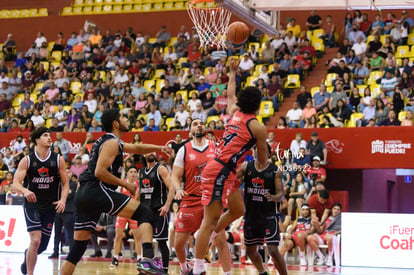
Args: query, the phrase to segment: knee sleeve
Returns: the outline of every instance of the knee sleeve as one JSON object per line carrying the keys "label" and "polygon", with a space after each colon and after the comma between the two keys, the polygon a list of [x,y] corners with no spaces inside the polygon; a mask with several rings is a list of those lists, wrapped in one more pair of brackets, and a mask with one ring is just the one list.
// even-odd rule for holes
{"label": "knee sleeve", "polygon": [[152,243],[142,243],[142,253],[143,257],[148,258],[153,258],[154,256],[154,252]]}
{"label": "knee sleeve", "polygon": [[131,217],[131,219],[133,219],[137,221],[139,225],[143,223],[152,223],[152,210],[140,204],[136,210]]}
{"label": "knee sleeve", "polygon": [[89,240],[82,241],[74,240],[72,246],[68,255],[65,259],[75,265],[79,262],[87,248],[87,247]]}
{"label": "knee sleeve", "polygon": [[37,254],[39,255],[40,254],[47,249],[48,244],[50,239],[50,234],[49,236],[44,234],[42,234],[41,239],[40,245],[39,245]]}
{"label": "knee sleeve", "polygon": [[235,243],[234,242],[234,238],[232,233],[230,232],[228,232],[228,237],[227,242],[231,244]]}
{"label": "knee sleeve", "polygon": [[168,243],[164,240],[160,241],[158,241],[158,245],[161,253],[163,265],[164,268],[168,268],[169,260],[169,250],[167,244]]}

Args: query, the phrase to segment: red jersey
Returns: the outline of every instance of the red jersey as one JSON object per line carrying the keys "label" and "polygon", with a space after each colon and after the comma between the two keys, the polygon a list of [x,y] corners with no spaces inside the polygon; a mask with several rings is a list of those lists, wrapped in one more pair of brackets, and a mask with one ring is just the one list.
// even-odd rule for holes
{"label": "red jersey", "polygon": [[[135,195],[134,194],[130,194],[132,193],[125,188],[123,186],[120,191],[121,193],[132,197],[133,198],[135,198]],[[137,180],[136,179],[135,183],[137,187],[137,190],[139,190],[139,181]],[[127,182],[127,179],[124,179],[125,182]]]}
{"label": "red jersey", "polygon": [[234,170],[243,162],[246,155],[250,149],[254,146],[256,142],[255,138],[250,130],[247,125],[251,120],[256,119],[256,116],[252,114],[246,114],[236,110],[229,122],[227,123],[223,137],[215,152],[215,157],[218,162],[224,165],[228,166],[229,169]]}
{"label": "red jersey", "polygon": [[190,207],[198,205],[201,205],[201,197],[202,193],[201,184],[201,179],[202,173],[207,164],[208,161],[214,159],[214,154],[216,147],[214,142],[208,139],[208,145],[202,152],[192,147],[192,142],[187,142],[184,146],[184,175],[185,179],[184,190],[189,195],[185,195],[181,203],[180,207]]}

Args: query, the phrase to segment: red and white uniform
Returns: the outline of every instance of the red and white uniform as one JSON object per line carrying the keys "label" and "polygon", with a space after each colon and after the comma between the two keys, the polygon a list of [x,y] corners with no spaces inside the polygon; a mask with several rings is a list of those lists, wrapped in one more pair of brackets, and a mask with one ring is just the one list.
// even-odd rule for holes
{"label": "red and white uniform", "polygon": [[201,178],[208,161],[214,158],[214,154],[216,147],[213,141],[207,140],[203,146],[196,146],[193,141],[188,142],[180,148],[175,159],[174,166],[184,168],[184,191],[188,194],[183,197],[178,214],[176,226],[176,231],[179,232],[192,233],[198,230],[202,222],[204,210],[201,201],[202,192],[201,191]]}
{"label": "red and white uniform", "polygon": [[319,243],[322,244],[326,244],[326,240],[325,242],[324,237],[328,234],[334,234],[337,232],[335,231],[327,231],[326,229],[331,222],[335,219],[335,218],[331,216],[325,221],[324,228],[324,232],[321,234],[317,234],[317,235],[319,239]]}
{"label": "red and white uniform", "polygon": [[299,216],[297,222],[295,231],[292,235],[292,239],[294,242],[295,247],[298,243],[298,239],[297,237],[298,233],[303,232],[305,232],[311,229],[311,217],[305,218],[301,216]]}
{"label": "red and white uniform", "polygon": [[214,160],[208,162],[202,177],[202,205],[209,205],[212,201],[217,200],[222,201],[223,207],[227,207],[228,196],[238,188],[239,182],[237,179],[236,170],[244,160],[249,150],[256,144],[256,140],[252,133],[248,127],[248,123],[257,117],[252,114],[246,114],[239,111],[236,111],[226,126],[221,142],[216,148]]}
{"label": "red and white uniform", "polygon": [[[126,224],[128,223],[130,229],[137,229],[138,227],[138,222],[135,220],[117,216],[115,228],[126,228]],[[135,198],[135,195],[131,194],[126,188],[122,187],[120,191],[121,193],[132,197],[133,198]],[[139,189],[139,182],[138,179],[135,183],[138,189]],[[127,181],[127,179],[124,180]]]}

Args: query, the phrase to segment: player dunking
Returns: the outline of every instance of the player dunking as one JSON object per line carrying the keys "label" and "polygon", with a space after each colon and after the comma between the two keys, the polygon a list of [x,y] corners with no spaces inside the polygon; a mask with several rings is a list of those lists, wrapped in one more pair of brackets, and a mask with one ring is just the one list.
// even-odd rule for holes
{"label": "player dunking", "polygon": [[[43,252],[47,248],[55,218],[56,212],[61,213],[64,211],[67,197],[69,192],[69,180],[63,156],[53,153],[50,149],[52,142],[50,131],[45,127],[36,128],[31,134],[29,139],[36,144],[34,151],[20,161],[14,177],[13,188],[18,192],[24,195],[25,201],[23,208],[28,231],[30,235],[30,242],[29,247],[25,252],[25,258],[21,268],[21,273],[32,275],[34,270],[37,259],[37,255]],[[60,181],[62,184],[62,189],[60,192]]]}
{"label": "player dunking", "polygon": [[257,168],[255,159],[243,164],[238,171],[238,177],[244,177],[245,189],[245,207],[244,240],[248,256],[257,269],[260,275],[266,275],[268,274],[264,267],[262,256],[258,253],[257,248],[263,244],[265,239],[270,254],[280,275],[287,275],[286,264],[278,249],[280,238],[278,222],[279,222],[277,203],[283,196],[283,188],[281,175],[277,173],[277,167],[269,161],[267,167],[260,169]]}
{"label": "player dunking", "polygon": [[[133,236],[135,243],[135,247],[137,254],[137,259],[140,259],[140,253],[137,253],[141,250],[140,247],[141,245],[137,221],[132,219],[128,219],[123,217],[118,216],[116,219],[115,230],[116,230],[115,234],[114,245],[114,255],[110,266],[114,267],[119,265],[119,260],[122,243],[122,238],[127,222],[128,224],[128,228],[132,230]],[[138,178],[137,176],[138,172],[137,168],[134,166],[130,166],[127,171],[127,178],[124,180],[132,184],[136,184],[137,188],[139,187]],[[123,194],[131,196],[135,200],[135,194],[131,194],[126,188],[122,187],[120,191]]]}
{"label": "player dunking", "polygon": [[[204,210],[201,201],[201,177],[208,160],[213,159],[216,146],[213,141],[206,139],[206,131],[204,123],[200,119],[196,119],[191,122],[191,128],[190,133],[193,138],[190,142],[185,143],[179,150],[175,159],[172,172],[172,182],[177,191],[175,199],[182,200],[177,218],[175,238],[175,251],[181,267],[181,275],[188,274],[189,268],[186,262],[186,257],[185,246],[191,234],[196,232],[199,228],[201,224]],[[231,261],[229,256],[227,261],[222,261],[223,270],[230,270],[231,266]],[[218,246],[221,256],[224,249],[228,248],[223,236],[222,246]],[[184,185],[181,189],[181,183],[183,177],[184,179]]]}
{"label": "player dunking", "polygon": [[[141,168],[138,173],[139,188],[140,200],[141,204],[147,207],[150,212],[148,213],[152,218],[152,223],[154,239],[156,239],[162,256],[162,267],[165,273],[156,273],[159,274],[167,274],[169,263],[169,250],[167,244],[169,228],[169,210],[175,193],[175,189],[171,183],[171,178],[168,168],[157,162],[156,153],[150,153],[145,156],[147,164],[147,167]],[[138,262],[137,266],[138,270],[142,272],[151,271],[147,269],[146,260]]]}
{"label": "player dunking", "polygon": [[[73,274],[77,263],[79,262],[86,249],[91,235],[91,231],[95,230],[96,224],[102,212],[127,218],[131,218],[138,221],[142,238],[143,256],[147,258],[153,258],[152,237],[152,216],[149,216],[150,210],[137,201],[126,195],[116,192],[115,189],[120,186],[125,188],[135,195],[137,188],[136,183],[130,183],[120,179],[123,167],[123,152],[135,154],[144,154],[156,151],[162,151],[170,154],[171,149],[168,147],[145,144],[137,144],[123,143],[120,139],[121,135],[128,130],[128,120],[126,116],[121,115],[118,109],[111,109],[105,111],[102,116],[102,124],[106,133],[97,140],[92,147],[88,169],[80,175],[80,186],[76,198],[76,217],[74,241],[69,254],[63,264],[61,271],[61,275]],[[149,270],[156,272],[163,271],[152,261],[147,259],[146,264]]]}
{"label": "player dunking", "polygon": [[[258,157],[257,164],[259,169],[264,168],[267,162],[267,146],[266,142],[267,132],[266,127],[260,124],[257,120],[255,114],[259,110],[261,99],[261,92],[257,89],[253,87],[248,87],[238,93],[236,99],[236,73],[239,63],[234,59],[230,59],[229,67],[230,69],[228,87],[228,102],[227,111],[232,117],[226,126],[222,139],[215,152],[215,158],[207,163],[202,176],[202,203],[204,206],[204,216],[198,237],[196,241],[196,257],[194,267],[192,273],[197,275],[206,273],[203,261],[204,256],[208,248],[209,240],[214,238],[215,232],[219,232],[244,213],[244,204],[240,193],[236,184],[237,179],[236,170],[243,161],[246,153],[256,144]],[[220,217],[224,205],[228,204],[228,210]],[[224,274],[230,274],[230,271]]]}

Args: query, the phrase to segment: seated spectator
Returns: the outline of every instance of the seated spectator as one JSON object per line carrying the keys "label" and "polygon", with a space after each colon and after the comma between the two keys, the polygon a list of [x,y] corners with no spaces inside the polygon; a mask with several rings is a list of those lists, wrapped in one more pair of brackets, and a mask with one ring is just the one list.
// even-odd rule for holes
{"label": "seated spectator", "polygon": [[254,68],[255,64],[254,63],[251,59],[248,53],[244,53],[244,58],[240,61],[239,66],[240,70],[241,68],[242,75],[242,79],[243,81],[249,76],[251,72]]}
{"label": "seated spectator", "polygon": [[406,110],[406,115],[401,124],[401,126],[413,126],[414,124],[414,120],[413,111],[409,110],[407,112]]}
{"label": "seated spectator", "polygon": [[393,97],[395,87],[398,85],[398,79],[394,76],[393,76],[391,72],[386,72],[385,75],[385,77],[381,79],[381,88],[384,93],[389,97]]}
{"label": "seated spectator", "polygon": [[301,170],[310,165],[311,161],[310,157],[307,153],[306,155],[306,144],[305,147],[301,147],[299,150],[298,154],[296,156],[294,155],[293,164],[294,170],[295,168]]}
{"label": "seated spectator", "polygon": [[63,126],[59,126],[58,121],[56,118],[52,118],[52,126],[49,127],[49,130],[53,132],[61,132],[65,129],[64,128]]}
{"label": "seated spectator", "polygon": [[298,101],[293,103],[293,108],[288,111],[286,115],[286,116],[288,120],[288,126],[291,128],[298,128],[299,126],[300,120],[302,116],[302,111],[299,107]]}
{"label": "seated spectator", "polygon": [[290,148],[289,148],[292,153],[293,157],[295,158],[299,156],[299,152],[300,148],[306,148],[306,142],[303,138],[302,134],[300,133],[296,133],[296,138],[291,141]]}
{"label": "seated spectator", "polygon": [[313,95],[313,105],[315,108],[317,112],[321,111],[323,107],[328,105],[330,100],[331,94],[327,92],[326,91],[326,87],[324,84],[320,84],[319,91]]}
{"label": "seated spectator", "polygon": [[355,85],[363,85],[368,78],[369,76],[369,69],[365,66],[363,66],[361,61],[356,62],[356,66],[353,71],[353,76],[354,74],[353,81]]}
{"label": "seated spectator", "polygon": [[288,126],[286,118],[282,116],[281,118],[280,116],[277,124],[276,127],[278,129],[286,129],[290,127]]}
{"label": "seated spectator", "polygon": [[302,115],[300,123],[300,127],[303,128],[305,127],[306,121],[312,117],[313,116],[317,114],[316,109],[313,107],[312,102],[311,100],[308,100],[306,104],[304,109],[302,111]]}
{"label": "seated spectator", "polygon": [[208,116],[215,115],[217,115],[225,113],[228,101],[227,93],[227,89],[224,89],[222,95],[220,95],[215,99],[213,107],[208,111]]}
{"label": "seated spectator", "polygon": [[288,216],[291,217],[293,213],[294,205],[296,204],[297,209],[301,209],[302,204],[305,202],[305,199],[308,189],[307,183],[305,182],[303,174],[299,172],[292,181],[292,185],[290,188],[289,192],[288,209]]}
{"label": "seated spectator", "polygon": [[331,95],[329,102],[329,110],[332,111],[337,105],[339,99],[342,99],[345,103],[347,100],[347,95],[343,88],[343,84],[344,83],[340,82],[335,85],[335,90]]}
{"label": "seated spectator", "polygon": [[227,86],[227,85],[222,83],[221,80],[221,78],[217,78],[216,82],[209,88],[209,92],[210,90],[212,93],[213,98],[217,98],[219,96],[223,94],[223,90],[225,90]]}
{"label": "seated spectator", "polygon": [[45,121],[43,117],[41,115],[38,109],[34,109],[33,114],[31,117],[32,122],[33,120],[34,126],[35,128],[44,125]]}
{"label": "seated spectator", "polygon": [[399,126],[401,124],[397,117],[397,115],[395,111],[394,110],[390,110],[388,114],[388,118],[384,119],[383,121],[378,124],[381,126]]}
{"label": "seated spectator", "polygon": [[201,101],[198,97],[197,93],[195,92],[194,91],[191,95],[191,97],[187,103],[187,109],[188,109],[193,112],[194,111],[196,110],[196,106],[199,102],[201,105]]}
{"label": "seated spectator", "polygon": [[311,157],[313,159],[317,155],[320,159],[322,165],[323,165],[327,163],[327,154],[328,152],[325,145],[323,141],[319,139],[318,134],[317,132],[312,132],[311,137],[306,146],[307,152]]}
{"label": "seated spectator", "polygon": [[311,187],[315,186],[318,182],[323,184],[326,180],[326,171],[324,168],[320,167],[321,163],[321,158],[317,156],[313,156],[311,166],[306,167],[304,172],[307,177],[307,179],[310,183]]}
{"label": "seated spectator", "polygon": [[[384,67],[384,59],[380,56],[379,56],[377,52],[373,52],[370,61],[370,67],[371,71],[381,71]],[[394,73],[393,71],[392,73]]]}
{"label": "seated spectator", "polygon": [[399,88],[397,85],[394,90],[394,93],[392,97],[392,103],[393,109],[396,113],[397,114],[402,110],[404,109],[405,104],[404,100],[405,98],[403,93]]}
{"label": "seated spectator", "polygon": [[108,214],[102,213],[96,226],[95,231],[91,234],[91,239],[95,253],[90,257],[102,257],[103,255],[100,247],[98,241],[98,237],[102,237],[107,239],[107,252],[104,258],[111,259],[112,257],[112,250],[114,241],[115,233],[115,227],[116,217]]}
{"label": "seated spectator", "polygon": [[331,122],[331,121],[330,117],[326,115],[324,116],[322,116],[322,121],[319,125],[319,128],[331,128],[336,126]]}
{"label": "seated spectator", "polygon": [[150,120],[149,118],[146,126],[145,126],[143,130],[146,131],[159,131],[159,126],[157,126],[154,118],[150,118]]}
{"label": "seated spectator", "polygon": [[81,119],[79,119],[76,124],[72,131],[73,132],[79,133],[82,132],[86,132],[85,124],[84,123]]}
{"label": "seated spectator", "polygon": [[376,107],[375,109],[376,104],[374,99],[372,97],[370,100],[370,104],[363,109],[363,119],[357,121],[357,126],[365,126],[367,125],[369,120],[374,119],[375,122],[375,115]]}
{"label": "seated spectator", "polygon": [[162,117],[160,111],[155,108],[157,107],[153,104],[151,104],[149,108],[150,108],[150,110],[147,117],[147,126],[149,126],[149,123],[151,119],[154,119],[154,126],[158,126],[157,127],[161,124]]}
{"label": "seated spectator", "polygon": [[173,113],[174,107],[174,102],[173,98],[171,98],[169,93],[168,90],[164,90],[162,94],[162,98],[160,99],[159,106],[159,112],[160,112],[162,116],[173,117],[174,115],[174,111]]}
{"label": "seated spectator", "polygon": [[319,127],[318,123],[318,119],[317,119],[316,115],[312,115],[309,119],[306,120],[306,124],[305,124],[304,128],[317,128]]}
{"label": "seated spectator", "polygon": [[[339,99],[337,102],[337,106],[332,110],[332,114],[334,116],[329,118],[331,119],[329,119],[335,127],[343,127],[345,121],[350,119],[351,111],[342,99]],[[359,96],[359,91],[358,94]]]}
{"label": "seated spectator", "polygon": [[385,120],[387,117],[388,119],[389,107],[384,105],[384,103],[381,99],[377,99],[376,104],[375,118],[376,120],[378,125],[380,125],[384,119]]}
{"label": "seated spectator", "polygon": [[312,220],[316,220],[320,222],[320,223],[324,223],[327,219],[328,217],[333,204],[334,203],[332,198],[327,190],[321,190],[316,194],[312,195],[309,199],[309,206],[311,210],[311,212]]}
{"label": "seated spectator", "polygon": [[[300,265],[305,266],[308,264],[305,257],[306,239],[308,235],[312,232],[311,219],[310,212],[310,208],[308,204],[302,204],[301,211],[299,211],[299,216],[293,223],[291,227],[287,231],[288,234],[285,241],[283,246],[280,251],[280,255],[284,256],[286,252],[297,246],[299,247]],[[290,215],[285,218],[290,220]]]}
{"label": "seated spectator", "polygon": [[300,91],[297,97],[296,101],[298,102],[301,109],[304,109],[308,101],[310,101],[312,98],[311,94],[306,90],[306,86],[302,85],[300,88]]}
{"label": "seated spectator", "polygon": [[279,82],[276,74],[274,74],[271,79],[270,83],[267,86],[267,88],[268,92],[267,97],[263,98],[266,100],[271,100],[273,105],[274,110],[277,111],[278,109],[278,97],[279,95],[282,91],[282,87]]}
{"label": "seated spectator", "polygon": [[103,130],[101,126],[99,126],[98,122],[94,117],[91,122],[91,126],[89,127],[88,132],[102,132]]}
{"label": "seated spectator", "polygon": [[207,115],[205,111],[203,109],[201,103],[197,103],[196,106],[196,110],[192,112],[192,116],[190,117],[194,120],[195,119],[199,119],[204,123],[205,123],[207,119]]}
{"label": "seated spectator", "polygon": [[70,172],[78,177],[88,168],[87,164],[83,164],[82,162],[82,158],[79,156],[78,156],[74,159],[73,163],[70,168]]}

